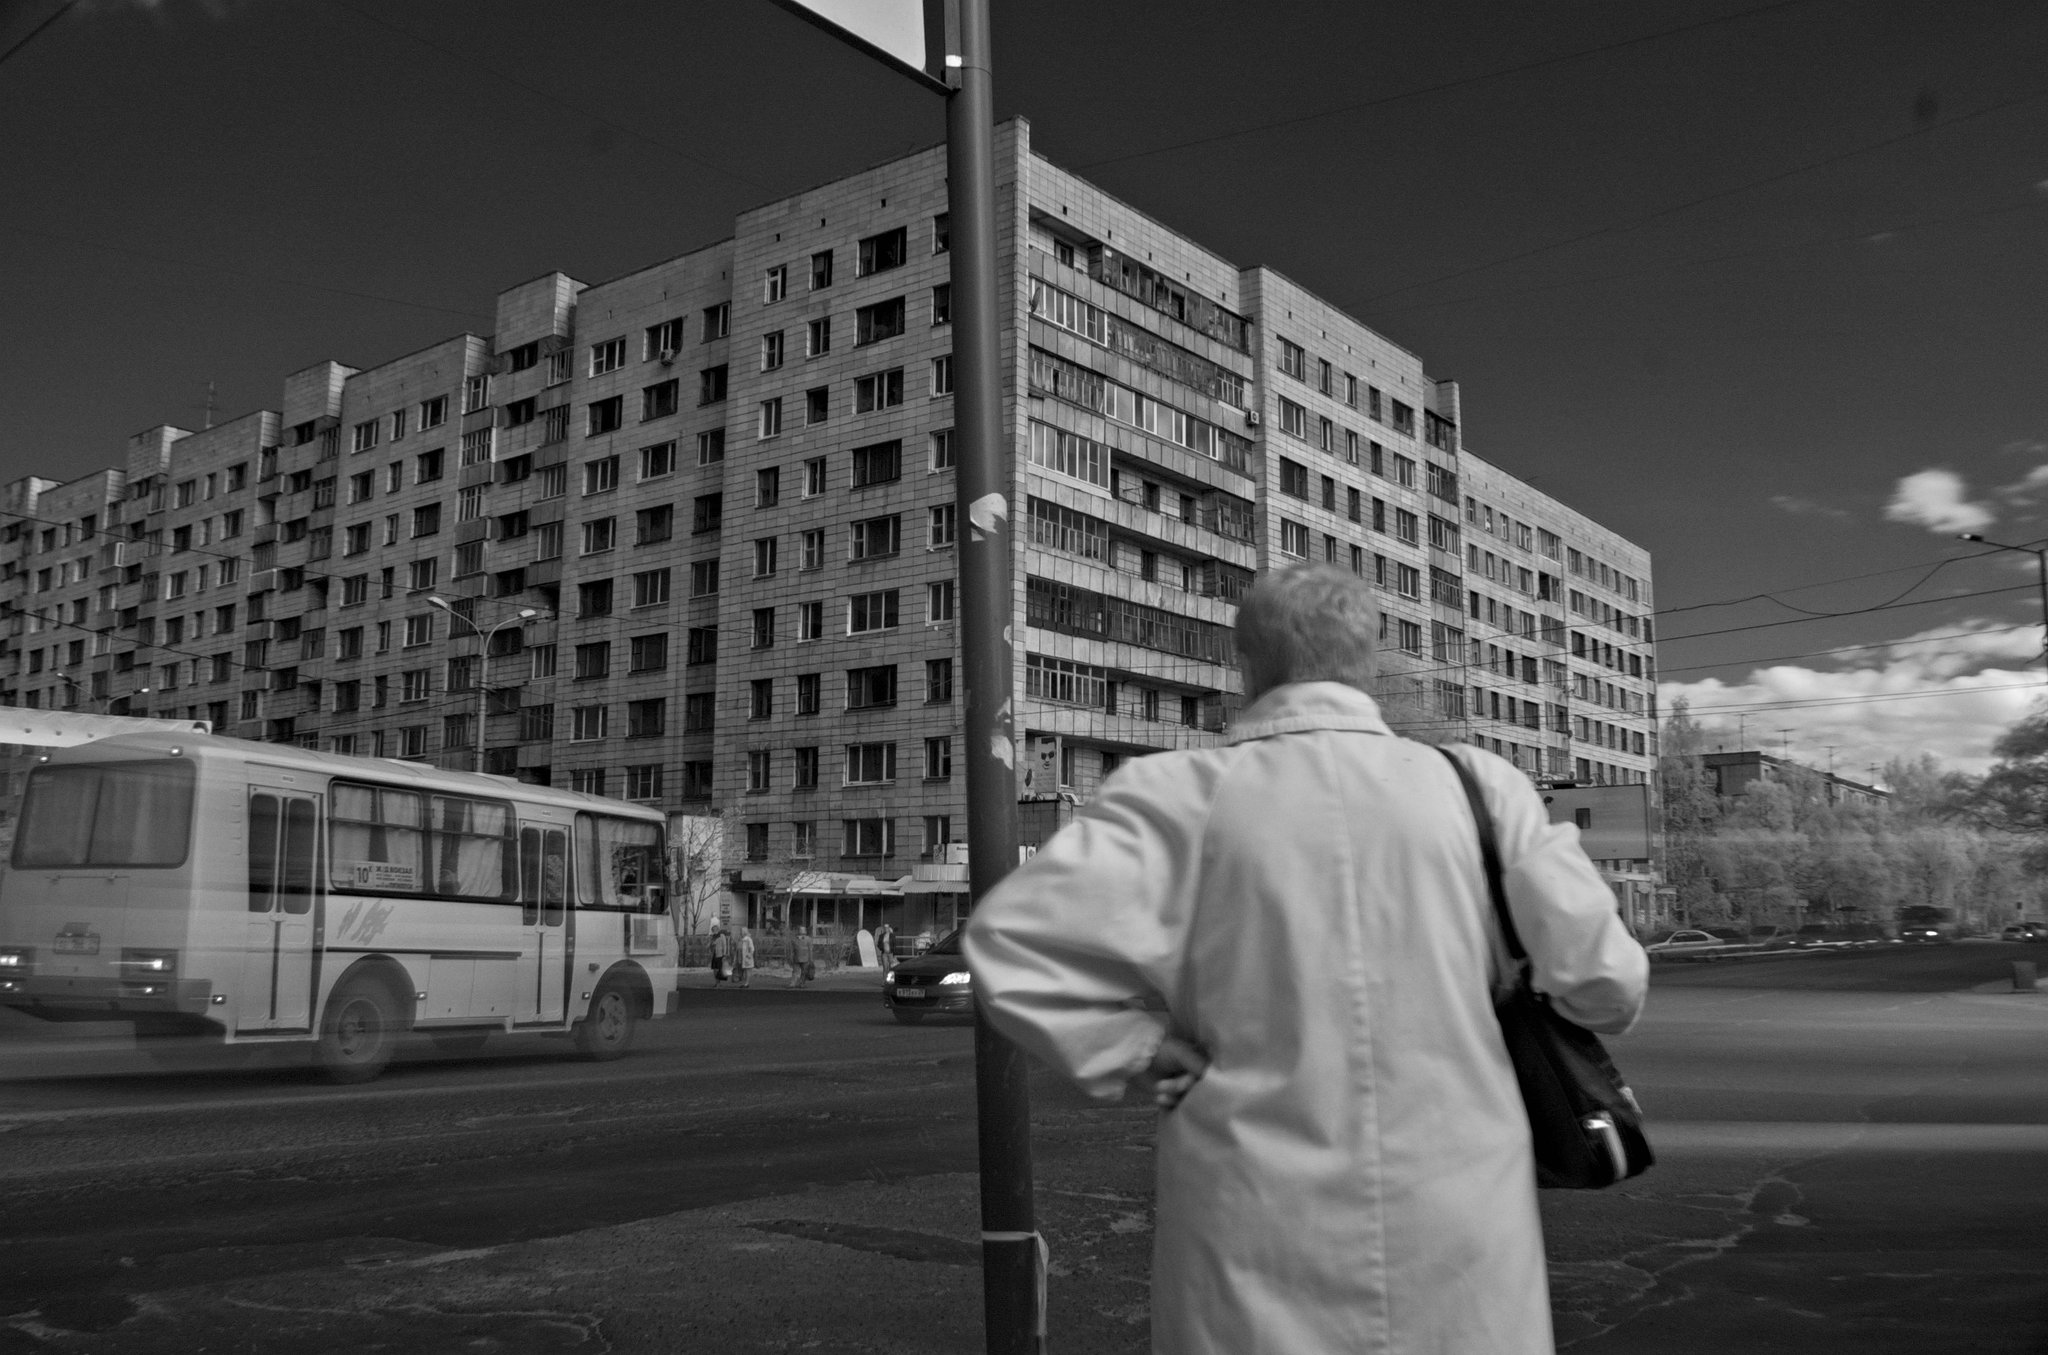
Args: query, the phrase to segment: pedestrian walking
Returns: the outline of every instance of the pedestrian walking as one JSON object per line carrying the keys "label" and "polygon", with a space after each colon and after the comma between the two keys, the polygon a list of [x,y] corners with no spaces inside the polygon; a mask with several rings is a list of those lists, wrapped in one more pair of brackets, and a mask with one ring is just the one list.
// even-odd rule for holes
{"label": "pedestrian walking", "polygon": [[737,987],[745,988],[750,986],[752,972],[755,966],[755,943],[748,928],[741,927],[738,932],[736,943],[736,966],[735,979]]}
{"label": "pedestrian walking", "polygon": [[883,921],[874,933],[874,941],[879,965],[886,969],[892,964],[893,953],[892,949],[895,933],[889,922]]}
{"label": "pedestrian walking", "polygon": [[815,978],[814,957],[814,943],[807,927],[799,926],[796,930],[792,942],[790,954],[791,974],[789,986],[795,989]]}
{"label": "pedestrian walking", "polygon": [[714,925],[710,939],[711,962],[715,983],[725,983],[728,977],[729,945],[728,937],[719,926]]}
{"label": "pedestrian walking", "polygon": [[[1362,1351],[1547,1355],[1553,1348],[1530,1130],[1492,1005],[1514,976],[1491,907],[1472,814],[1454,770],[1435,749],[1394,736],[1371,695],[1379,609],[1370,584],[1330,565],[1308,565],[1265,576],[1243,599],[1236,626],[1247,704],[1221,747],[1163,753],[1129,762],[1103,783],[1095,800],[975,909],[965,946],[978,994],[995,1025],[1099,1099],[1116,1100],[1133,1082],[1160,1105],[1151,1318],[1155,1355],[1330,1355]],[[1564,1016],[1598,1032],[1625,1032],[1642,1009],[1649,967],[1570,825],[1552,825],[1529,780],[1507,761],[1468,747],[1457,754],[1480,783],[1497,829],[1512,917],[1531,958],[1533,982]]]}

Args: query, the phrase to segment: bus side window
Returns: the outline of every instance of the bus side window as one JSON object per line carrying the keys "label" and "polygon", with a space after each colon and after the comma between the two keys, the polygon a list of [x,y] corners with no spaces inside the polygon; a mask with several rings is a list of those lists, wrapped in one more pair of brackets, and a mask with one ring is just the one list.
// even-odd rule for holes
{"label": "bus side window", "polygon": [[283,866],[279,891],[283,897],[284,909],[289,914],[304,914],[310,909],[314,889],[317,836],[317,823],[314,801],[307,799],[293,799],[286,802]]}
{"label": "bus side window", "polygon": [[545,906],[544,925],[554,926],[562,924],[568,884],[567,836],[561,830],[549,830],[544,836],[541,897]]}
{"label": "bus side window", "polygon": [[264,794],[251,795],[248,823],[248,911],[261,913],[271,911],[276,890],[279,805],[276,797]]}
{"label": "bus side window", "polygon": [[524,924],[531,925],[537,922],[541,895],[541,831],[533,828],[523,828],[520,835],[520,892]]}

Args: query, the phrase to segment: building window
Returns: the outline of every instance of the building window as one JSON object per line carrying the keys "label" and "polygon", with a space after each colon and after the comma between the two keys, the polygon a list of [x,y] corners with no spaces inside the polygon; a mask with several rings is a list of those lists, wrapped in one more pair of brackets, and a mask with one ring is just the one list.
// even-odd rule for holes
{"label": "building window", "polygon": [[699,734],[712,731],[714,727],[715,707],[715,694],[710,692],[690,693],[685,698],[685,711],[684,734]]}
{"label": "building window", "polygon": [[722,516],[722,493],[712,493],[698,496],[693,503],[693,533],[702,533],[719,530]]}
{"label": "building window", "polygon": [[831,348],[831,324],[830,317],[821,317],[808,322],[806,332],[806,356],[814,358],[828,354]]}
{"label": "building window", "polygon": [[616,519],[608,517],[589,521],[581,525],[581,554],[586,556],[610,551],[616,547]]}
{"label": "building window", "polygon": [[894,706],[896,702],[896,679],[897,669],[895,665],[881,665],[846,670],[846,709],[860,710]]}
{"label": "building window", "polygon": [[765,678],[749,681],[749,720],[765,720],[772,717],[773,709],[773,678]]}
{"label": "building window", "polygon": [[898,623],[898,590],[891,589],[850,596],[848,603],[848,633],[853,634],[896,627]]}
{"label": "building window", "polygon": [[623,366],[625,361],[625,339],[620,337],[590,345],[589,375],[595,377],[617,370]]}
{"label": "building window", "polygon": [[707,760],[686,761],[682,766],[683,778],[682,799],[705,799],[711,796],[713,788],[713,763]]}
{"label": "building window", "polygon": [[901,227],[864,238],[858,241],[856,276],[863,277],[902,266],[907,259],[907,230]]}
{"label": "building window", "polygon": [[952,767],[951,758],[951,736],[925,738],[924,778],[928,780],[950,780]]}
{"label": "building window", "polygon": [[[757,794],[770,790],[771,756],[769,750],[752,750],[747,753],[748,765],[747,792]],[[765,831],[766,825],[749,824],[749,860],[765,859],[766,854],[765,841],[760,856],[754,855],[753,830],[758,827]]]}
{"label": "building window", "polygon": [[601,768],[571,770],[570,775],[570,789],[582,793],[601,796],[605,793],[606,779],[606,770]]}
{"label": "building window", "polygon": [[850,558],[856,560],[878,558],[897,554],[900,543],[900,515],[892,514],[854,522],[851,527],[851,545]]}
{"label": "building window", "polygon": [[777,330],[764,335],[761,340],[761,370],[766,371],[778,370],[783,364],[785,348],[783,331]]}
{"label": "building window", "polygon": [[1305,500],[1309,497],[1309,476],[1306,466],[1282,457],[1279,463],[1281,492]]}
{"label": "building window", "polygon": [[583,493],[587,496],[610,491],[617,487],[619,480],[620,459],[616,454],[586,462],[584,466],[584,482]]}
{"label": "building window", "polygon": [[805,400],[805,422],[807,426],[813,426],[827,421],[829,417],[829,387],[818,387],[807,390]]}
{"label": "building window", "polygon": [[802,533],[802,553],[801,568],[807,571],[819,569],[823,567],[825,533],[823,529],[809,529]]}
{"label": "building window", "polygon": [[728,369],[725,364],[720,365],[700,371],[700,406],[721,402],[727,398],[727,383]]}
{"label": "building window", "polygon": [[905,332],[905,319],[906,307],[904,298],[898,297],[856,309],[856,348],[899,336]]}
{"label": "building window", "polygon": [[949,704],[952,698],[953,661],[950,657],[926,660],[926,686],[925,701],[929,704]]}
{"label": "building window", "polygon": [[928,548],[937,549],[954,545],[956,540],[956,506],[952,504],[932,506],[928,511]]}
{"label": "building window", "polygon": [[717,627],[691,627],[687,633],[687,663],[691,665],[714,664],[717,656]]}
{"label": "building window", "polygon": [[771,304],[784,300],[787,294],[788,270],[786,265],[778,265],[765,270],[763,290],[763,304]]}
{"label": "building window", "polygon": [[812,601],[799,604],[799,641],[819,640],[823,637],[823,601]]}
{"label": "building window", "polygon": [[723,427],[702,432],[698,435],[697,442],[698,451],[697,464],[701,466],[716,464],[724,461],[725,439]]}
{"label": "building window", "polygon": [[755,578],[771,577],[776,573],[778,538],[774,537],[758,538],[752,543],[754,555],[753,574]]}
{"label": "building window", "polygon": [[821,708],[822,677],[819,673],[799,674],[796,680],[795,714],[800,715],[817,715]]}
{"label": "building window", "polygon": [[1304,524],[1283,518],[1281,522],[1281,537],[1280,548],[1283,553],[1306,559],[1310,552],[1310,535],[1308,529]]}
{"label": "building window", "polygon": [[944,580],[927,584],[927,621],[931,623],[954,621],[955,585],[953,580]]}
{"label": "building window", "polygon": [[1306,412],[1302,406],[1284,398],[1279,401],[1280,409],[1280,420],[1283,431],[1292,436],[1306,440],[1307,435]]}
{"label": "building window", "polygon": [[893,820],[885,818],[843,819],[842,855],[848,857],[888,857],[894,854]]}
{"label": "building window", "polygon": [[606,399],[592,402],[587,406],[586,435],[593,437],[614,431],[622,426],[623,412],[623,397],[615,395]]}
{"label": "building window", "polygon": [[633,574],[635,608],[666,604],[669,600],[671,570],[667,567]]}
{"label": "building window", "polygon": [[626,788],[626,798],[633,800],[660,800],[663,794],[663,770],[660,764],[629,765],[625,768]]}
{"label": "building window", "polygon": [[683,323],[681,319],[672,319],[647,328],[644,332],[643,360],[672,361],[682,342],[683,332]]}
{"label": "building window", "polygon": [[664,670],[668,663],[668,636],[665,632],[646,635],[630,637],[630,671],[635,673]]}
{"label": "building window", "polygon": [[579,681],[602,679],[609,676],[610,642],[600,641],[580,644],[575,647],[574,678]]}
{"label": "building window", "polygon": [[676,468],[676,443],[671,440],[641,448],[640,453],[639,479],[646,480],[672,474]]}
{"label": "building window", "polygon": [[608,708],[602,705],[573,707],[571,742],[586,742],[604,739],[608,733]]}
{"label": "building window", "polygon": [[666,698],[649,698],[627,702],[628,724],[627,734],[629,738],[646,738],[663,736],[666,731]]}
{"label": "building window", "polygon": [[643,422],[676,414],[679,407],[679,381],[672,378],[642,389],[642,413],[641,418]]}
{"label": "building window", "polygon": [[880,409],[900,406],[903,402],[903,370],[896,368],[856,379],[856,413],[869,413]]}
{"label": "building window", "polygon": [[636,544],[643,545],[665,542],[671,539],[673,530],[673,508],[667,504],[643,509],[636,511]]}
{"label": "building window", "polygon": [[831,286],[833,282],[833,253],[830,249],[811,254],[809,290],[820,290]]}
{"label": "building window", "polygon": [[773,646],[775,637],[775,607],[753,608],[752,615],[751,638],[751,648],[762,649]]}
{"label": "building window", "polygon": [[855,488],[898,480],[901,472],[901,440],[897,439],[852,449],[852,483]]}
{"label": "building window", "polygon": [[730,320],[730,303],[718,303],[703,310],[702,341],[709,342],[729,336]]}
{"label": "building window", "polygon": [[558,522],[541,524],[533,530],[536,544],[535,559],[540,562],[559,558],[562,553],[562,524]]}
{"label": "building window", "polygon": [[798,790],[809,790],[817,788],[819,781],[819,749],[814,745],[793,748],[794,762],[792,788]]}
{"label": "building window", "polygon": [[884,784],[895,780],[895,761],[896,745],[891,742],[846,745],[845,785]]}
{"label": "building window", "polygon": [[781,397],[775,397],[761,402],[758,408],[758,423],[757,436],[762,439],[779,436],[782,430],[783,402]]}
{"label": "building window", "polygon": [[936,285],[932,288],[930,304],[931,325],[936,326],[949,324],[951,319],[950,310],[951,294],[950,283]]}
{"label": "building window", "polygon": [[953,370],[951,354],[945,354],[931,360],[931,394],[935,397],[953,393]]}
{"label": "building window", "polygon": [[1279,351],[1279,365],[1284,374],[1297,379],[1305,379],[1305,352],[1301,346],[1281,336],[1278,340]]}

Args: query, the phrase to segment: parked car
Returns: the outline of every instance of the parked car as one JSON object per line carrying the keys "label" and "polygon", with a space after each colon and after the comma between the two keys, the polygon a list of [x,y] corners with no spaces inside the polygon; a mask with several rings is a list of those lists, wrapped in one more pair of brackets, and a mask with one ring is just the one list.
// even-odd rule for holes
{"label": "parked car", "polygon": [[2000,934],[2002,940],[2026,942],[2048,940],[2048,923],[2032,922],[2018,922],[2005,927]]}
{"label": "parked car", "polygon": [[1645,945],[1645,950],[1653,955],[1683,953],[1712,950],[1722,948],[1730,944],[1728,940],[1709,931],[1697,929],[1678,929]]}
{"label": "parked car", "polygon": [[1781,949],[1793,944],[1794,936],[1792,929],[1772,924],[1765,924],[1751,928],[1747,938],[1749,944],[1770,949]]}
{"label": "parked car", "polygon": [[934,1014],[973,1017],[973,992],[971,976],[962,953],[962,929],[954,929],[915,957],[897,960],[885,970],[883,978],[883,1001],[900,1023],[915,1024]]}
{"label": "parked car", "polygon": [[1729,944],[1749,944],[1749,934],[1741,928],[1731,927],[1709,927],[1701,929],[1711,935]]}

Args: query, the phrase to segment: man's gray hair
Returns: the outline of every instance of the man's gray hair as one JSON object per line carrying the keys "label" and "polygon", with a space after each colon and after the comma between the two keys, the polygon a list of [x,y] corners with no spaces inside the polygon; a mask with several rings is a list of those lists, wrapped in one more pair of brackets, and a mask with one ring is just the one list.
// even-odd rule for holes
{"label": "man's gray hair", "polygon": [[1248,703],[1274,687],[1289,683],[1320,680],[1342,682],[1368,691],[1377,672],[1376,651],[1381,612],[1371,583],[1332,564],[1309,563],[1261,574],[1240,604],[1235,633]]}

